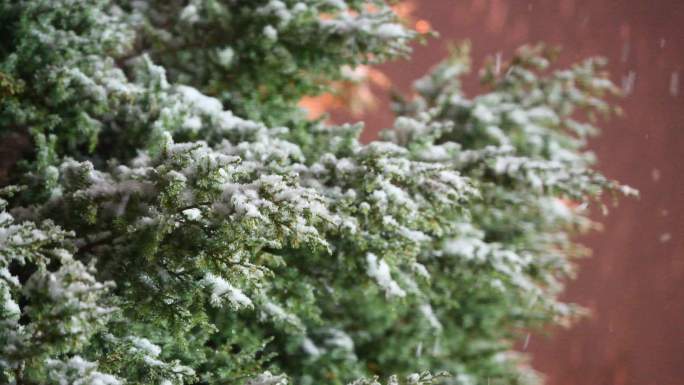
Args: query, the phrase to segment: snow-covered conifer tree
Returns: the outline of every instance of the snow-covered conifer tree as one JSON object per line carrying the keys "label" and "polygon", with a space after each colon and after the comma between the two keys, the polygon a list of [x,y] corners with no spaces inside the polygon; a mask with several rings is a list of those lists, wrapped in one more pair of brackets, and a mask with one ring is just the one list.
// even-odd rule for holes
{"label": "snow-covered conifer tree", "polygon": [[633,193],[591,169],[592,157],[584,148],[597,115],[613,111],[603,98],[617,92],[594,58],[564,70],[548,71],[553,52],[542,47],[524,49],[501,71],[485,70],[488,92],[469,99],[460,91],[458,77],[469,69],[461,50],[415,83],[416,97],[396,102],[397,121],[376,143],[360,143],[361,123],[336,126],[307,118],[297,101],[324,91],[352,68],[408,55],[408,44],[419,35],[405,27],[382,0],[0,0],[0,134],[4,143],[30,143],[20,159],[3,172],[0,206],[0,382],[19,385],[226,384],[428,384],[529,384],[535,377],[511,345],[527,329],[572,318],[577,309],[556,299],[565,278],[573,273],[573,259],[584,252],[571,235],[592,227],[587,208],[605,193]]}

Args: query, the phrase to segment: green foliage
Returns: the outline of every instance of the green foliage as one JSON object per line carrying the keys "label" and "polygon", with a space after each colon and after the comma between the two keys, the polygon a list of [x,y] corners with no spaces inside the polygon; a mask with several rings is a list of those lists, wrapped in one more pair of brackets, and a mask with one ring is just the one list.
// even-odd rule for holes
{"label": "green foliage", "polygon": [[376,0],[241,1],[235,0],[148,1],[0,1],[0,135],[22,134],[33,138],[33,153],[11,170],[10,183],[0,199],[0,383],[108,385],[127,384],[379,384],[378,378],[387,378],[387,384],[481,384],[489,378],[503,384],[530,384],[537,378],[511,346],[522,331],[552,322],[567,322],[579,309],[556,299],[564,280],[573,273],[573,259],[584,253],[571,235],[591,228],[587,205],[600,201],[604,192],[634,193],[590,169],[593,156],[583,150],[597,115],[613,111],[604,98],[617,92],[594,58],[566,70],[548,70],[554,53],[542,47],[524,47],[506,68],[484,70],[488,91],[469,100],[461,92],[458,79],[469,67],[464,47],[416,83],[417,98],[396,102],[397,122],[377,143],[359,143],[360,125],[333,126],[308,120],[296,104],[301,97],[318,93],[342,75],[342,67],[383,61],[406,54],[415,33],[404,28],[386,3]]}

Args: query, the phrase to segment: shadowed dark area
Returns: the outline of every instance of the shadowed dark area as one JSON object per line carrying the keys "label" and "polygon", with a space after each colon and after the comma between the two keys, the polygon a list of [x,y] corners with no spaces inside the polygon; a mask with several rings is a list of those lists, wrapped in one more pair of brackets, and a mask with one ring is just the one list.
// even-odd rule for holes
{"label": "shadowed dark area", "polygon": [[[561,65],[599,54],[610,59],[609,70],[628,95],[621,103],[626,116],[603,124],[604,132],[590,144],[600,160],[598,167],[604,174],[641,190],[641,200],[625,200],[605,218],[595,218],[605,224],[605,231],[588,236],[583,241],[595,251],[593,258],[581,262],[579,279],[569,284],[565,298],[590,308],[594,315],[568,330],[554,330],[553,338],[532,335],[526,348],[534,354],[533,366],[547,376],[548,385],[573,384],[657,385],[680,384],[684,376],[684,229],[684,77],[684,1],[604,0],[512,1],[498,0],[434,0],[416,2],[415,18],[428,20],[441,35],[442,39],[431,39],[428,45],[416,47],[412,61],[395,63],[381,67],[401,91],[408,91],[410,83],[447,54],[446,42],[468,39],[472,42],[475,69],[482,64],[486,56],[501,53],[505,61],[517,46],[527,43],[544,42],[562,46]],[[366,141],[375,138],[378,129],[390,126],[392,121],[387,105],[387,95],[383,95],[381,108],[357,119],[367,121]],[[467,91],[477,89],[474,75],[466,84]],[[336,120],[348,119],[338,115]]]}

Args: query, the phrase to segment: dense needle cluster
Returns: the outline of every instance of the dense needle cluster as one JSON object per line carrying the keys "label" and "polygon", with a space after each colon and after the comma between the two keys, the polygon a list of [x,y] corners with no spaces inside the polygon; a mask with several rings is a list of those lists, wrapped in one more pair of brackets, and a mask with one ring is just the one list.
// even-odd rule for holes
{"label": "dense needle cluster", "polygon": [[565,70],[548,71],[553,52],[542,47],[522,49],[509,65],[483,71],[489,92],[468,99],[461,91],[458,79],[469,67],[462,49],[415,84],[416,97],[396,102],[395,126],[383,132],[382,140],[363,145],[358,139],[362,124],[335,126],[308,118],[296,103],[303,97],[317,94],[357,65],[375,63],[407,54],[417,33],[405,28],[383,0],[175,0],[153,1],[0,0],[0,135],[29,137],[33,147],[10,169],[0,195],[0,382],[20,385],[227,384],[269,385],[378,384],[378,377],[390,384],[529,384],[537,380],[511,345],[525,329],[570,319],[578,310],[557,300],[564,279],[572,274],[572,260],[585,252],[570,236],[592,227],[587,208],[605,192],[633,193],[591,169],[592,156],[583,149],[597,115],[613,111],[603,98],[617,92],[594,58]]}

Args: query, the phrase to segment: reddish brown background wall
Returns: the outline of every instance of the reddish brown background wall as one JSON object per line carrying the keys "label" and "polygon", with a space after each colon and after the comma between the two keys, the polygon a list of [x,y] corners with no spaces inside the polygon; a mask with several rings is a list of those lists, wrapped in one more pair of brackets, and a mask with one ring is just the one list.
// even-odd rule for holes
{"label": "reddish brown background wall", "polygon": [[[399,89],[407,90],[411,82],[446,54],[445,40],[471,39],[476,66],[487,56],[501,51],[504,59],[520,44],[542,41],[560,45],[565,49],[561,60],[566,63],[594,55],[607,56],[615,81],[631,89],[630,95],[622,103],[626,116],[605,125],[604,134],[591,144],[600,161],[598,167],[609,176],[640,189],[642,196],[638,201],[625,201],[606,218],[599,218],[607,227],[602,233],[589,236],[585,241],[594,251],[594,258],[583,261],[579,278],[569,285],[566,298],[591,308],[594,315],[568,331],[556,331],[553,338],[533,336],[528,348],[534,355],[533,365],[547,376],[549,385],[684,385],[684,0],[416,0],[414,18],[427,19],[442,37],[416,49],[411,61],[390,64],[382,67]],[[366,139],[372,139],[379,128],[391,126],[385,98],[381,109],[360,118],[367,121]]]}

